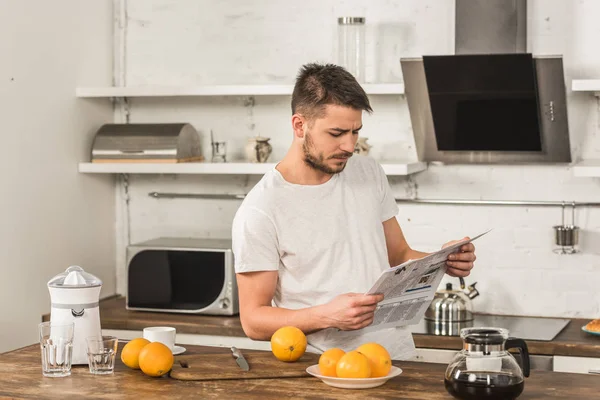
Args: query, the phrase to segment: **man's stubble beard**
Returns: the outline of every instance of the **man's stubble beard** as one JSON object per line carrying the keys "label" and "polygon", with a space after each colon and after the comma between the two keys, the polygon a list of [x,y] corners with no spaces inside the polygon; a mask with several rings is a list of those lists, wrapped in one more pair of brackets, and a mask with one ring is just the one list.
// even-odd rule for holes
{"label": "man's stubble beard", "polygon": [[[318,171],[333,175],[337,174],[342,172],[347,164],[347,161],[337,168],[332,168],[327,165],[322,154],[314,155],[316,154],[311,153],[311,149],[314,149],[314,144],[309,133],[310,132],[306,132],[304,141],[302,146],[304,155],[304,162],[310,167]],[[334,156],[346,156],[347,158],[351,157],[353,153],[347,153],[341,154],[337,154]]]}

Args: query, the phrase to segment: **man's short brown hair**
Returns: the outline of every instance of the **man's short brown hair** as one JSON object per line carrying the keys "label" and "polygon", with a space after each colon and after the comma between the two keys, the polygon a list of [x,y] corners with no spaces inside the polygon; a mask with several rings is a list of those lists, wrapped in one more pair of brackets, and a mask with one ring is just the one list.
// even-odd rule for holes
{"label": "man's short brown hair", "polygon": [[368,96],[352,74],[340,66],[332,64],[323,64],[311,63],[302,66],[298,74],[292,96],[291,106],[293,114],[300,113],[310,120],[323,116],[326,104],[332,104],[345,106],[364,111],[372,112]]}

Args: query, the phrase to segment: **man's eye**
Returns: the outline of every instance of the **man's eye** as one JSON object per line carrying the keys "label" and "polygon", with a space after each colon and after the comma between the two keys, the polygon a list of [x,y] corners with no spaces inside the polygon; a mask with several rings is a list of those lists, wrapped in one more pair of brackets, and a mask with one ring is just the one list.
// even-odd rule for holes
{"label": "man's eye", "polygon": [[330,135],[334,137],[338,137],[342,134],[340,133],[331,133],[330,131]]}

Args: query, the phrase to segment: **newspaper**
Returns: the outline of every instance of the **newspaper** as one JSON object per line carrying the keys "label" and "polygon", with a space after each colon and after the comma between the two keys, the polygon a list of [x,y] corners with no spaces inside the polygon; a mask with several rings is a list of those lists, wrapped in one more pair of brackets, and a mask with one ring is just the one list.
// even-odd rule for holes
{"label": "newspaper", "polygon": [[432,300],[439,285],[446,271],[446,262],[450,254],[458,252],[460,247],[477,239],[490,231],[490,229],[469,240],[461,241],[420,259],[408,261],[383,272],[367,294],[381,293],[385,296],[383,301],[379,303],[375,311],[373,323],[359,331],[365,332],[416,324],[420,321]]}

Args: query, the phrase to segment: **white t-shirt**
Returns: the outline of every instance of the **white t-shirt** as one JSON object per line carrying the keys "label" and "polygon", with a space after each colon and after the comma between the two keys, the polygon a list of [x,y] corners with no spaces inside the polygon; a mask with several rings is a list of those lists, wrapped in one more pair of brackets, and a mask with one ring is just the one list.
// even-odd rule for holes
{"label": "white t-shirt", "polygon": [[[390,267],[382,222],[398,215],[398,207],[391,192],[387,177],[379,164],[367,156],[353,155],[348,161],[345,169],[321,185],[302,185],[289,183],[275,168],[267,172],[246,196],[235,216],[232,229],[232,240],[236,273],[258,271],[278,271],[278,281],[272,306],[292,309],[299,309],[327,303],[338,295],[349,292],[364,293],[369,290],[382,271]],[[342,347],[347,352],[366,342],[376,341],[386,347],[394,359],[408,359],[414,357],[414,345],[411,334],[407,329],[393,328],[373,332],[324,330],[308,335],[308,343],[320,352],[332,347]]]}

